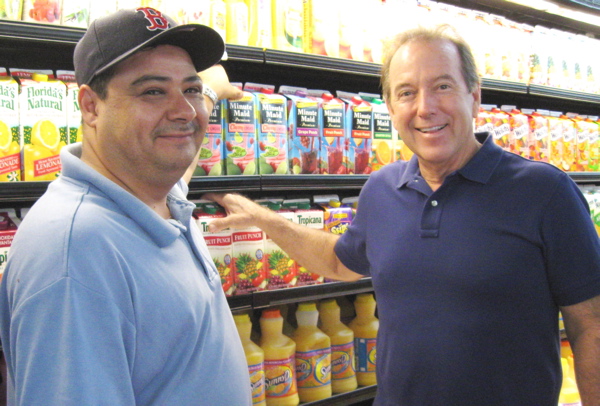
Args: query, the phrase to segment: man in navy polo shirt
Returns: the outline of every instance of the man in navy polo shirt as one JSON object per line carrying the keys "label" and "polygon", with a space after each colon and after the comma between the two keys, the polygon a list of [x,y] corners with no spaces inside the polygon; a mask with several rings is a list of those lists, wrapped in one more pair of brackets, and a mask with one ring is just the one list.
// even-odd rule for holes
{"label": "man in navy polo shirt", "polygon": [[575,356],[578,385],[584,405],[600,405],[600,243],[592,223],[586,201],[573,181],[564,173],[549,164],[529,161],[498,148],[488,134],[473,134],[473,122],[480,104],[480,83],[470,49],[447,25],[433,29],[416,29],[398,36],[382,70],[382,85],[391,117],[404,142],[416,154],[410,161],[391,164],[372,174],[361,192],[357,217],[346,234],[339,237],[294,225],[236,195],[209,195],[230,210],[229,218],[211,223],[214,228],[255,224],[262,228],[290,255],[312,271],[340,280],[354,280],[370,274],[377,298],[380,327],[377,345],[377,393],[375,404],[420,406],[485,405],[556,406],[561,386],[558,315],[560,309]]}

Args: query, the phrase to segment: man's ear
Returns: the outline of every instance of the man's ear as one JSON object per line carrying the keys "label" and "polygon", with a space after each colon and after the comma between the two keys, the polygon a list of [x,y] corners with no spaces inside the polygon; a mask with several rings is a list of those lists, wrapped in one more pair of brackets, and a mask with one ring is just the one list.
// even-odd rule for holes
{"label": "man's ear", "polygon": [[89,126],[94,127],[98,114],[98,104],[101,100],[97,94],[87,85],[81,85],[78,96],[78,101],[82,117],[82,121]]}

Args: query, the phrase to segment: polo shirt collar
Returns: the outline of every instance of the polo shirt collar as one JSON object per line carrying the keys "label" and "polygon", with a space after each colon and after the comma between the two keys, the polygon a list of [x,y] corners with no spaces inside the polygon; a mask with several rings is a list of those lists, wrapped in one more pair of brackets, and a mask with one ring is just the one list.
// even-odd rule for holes
{"label": "polo shirt collar", "polygon": [[98,189],[117,205],[122,212],[133,220],[159,247],[166,247],[176,240],[189,224],[194,205],[183,198],[181,191],[174,187],[168,197],[168,204],[175,219],[179,221],[184,227],[177,227],[162,218],[149,207],[133,195],[80,160],[82,150],[81,143],[65,146],[60,153],[62,168],[62,176],[68,177],[78,181],[87,183]]}
{"label": "polo shirt collar", "polygon": [[[463,177],[472,181],[484,184],[489,180],[493,173],[501,158],[502,153],[502,149],[493,142],[493,137],[487,132],[476,133],[475,136],[482,146],[479,150],[464,167],[458,170],[457,173],[461,174]],[[414,154],[408,162],[406,169],[402,173],[399,180],[398,188],[405,186],[416,178],[421,176],[417,156]]]}

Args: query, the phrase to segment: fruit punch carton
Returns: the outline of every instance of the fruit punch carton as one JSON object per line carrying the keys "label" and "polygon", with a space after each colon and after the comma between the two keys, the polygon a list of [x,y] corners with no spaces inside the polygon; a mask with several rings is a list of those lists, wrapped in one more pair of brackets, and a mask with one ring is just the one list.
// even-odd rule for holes
{"label": "fruit punch carton", "polygon": [[244,90],[242,98],[235,100],[226,100],[226,110],[225,152],[226,175],[253,175],[257,174],[257,147],[256,143],[257,133],[257,100],[253,93]]}
{"label": "fruit punch carton", "polygon": [[12,215],[8,212],[0,212],[0,279],[1,281],[8,259],[9,255],[9,251],[13,240],[17,230],[17,225],[16,216]]}
{"label": "fruit punch carton", "polygon": [[251,83],[246,83],[243,89],[254,93],[257,99],[258,109],[257,143],[258,147],[258,172],[261,174],[289,174],[288,153],[287,114],[287,99],[283,96],[278,94],[274,94],[274,86]]}
{"label": "fruit punch carton", "polygon": [[227,296],[231,296],[235,292],[234,275],[232,268],[232,259],[233,251],[231,230],[227,229],[216,233],[211,233],[208,229],[209,224],[216,218],[222,218],[226,216],[224,210],[214,202],[206,200],[202,200],[196,203],[197,209],[193,212],[198,226],[202,232],[210,254],[213,261],[219,273],[223,290]]}
{"label": "fruit punch carton", "polygon": [[316,174],[320,173],[319,163],[320,141],[320,131],[319,124],[321,120],[319,116],[320,112],[318,101],[307,97],[307,89],[289,86],[280,86],[279,93],[285,95],[287,99],[288,125],[288,157],[290,164],[290,169],[293,174]]}
{"label": "fruit punch carton", "polygon": [[60,175],[61,165],[59,155],[60,149],[67,144],[67,89],[64,83],[55,79],[51,71],[41,71],[37,72],[20,69],[11,69],[11,74],[19,78],[21,86],[20,99],[20,125],[22,152],[22,180],[31,181],[54,180]]}
{"label": "fruit punch carton", "polygon": [[391,118],[385,102],[381,99],[380,95],[365,93],[358,93],[361,98],[371,103],[373,110],[373,128],[372,151],[370,159],[370,164],[373,171],[377,170],[393,161],[393,130]]}
{"label": "fruit punch carton", "polygon": [[235,295],[265,290],[268,282],[266,267],[264,263],[264,232],[255,226],[250,228],[233,230],[232,234],[233,252],[233,268],[235,272],[234,277],[236,288]]}
{"label": "fruit punch carton", "polygon": [[347,136],[349,141],[348,147],[348,174],[368,174],[372,172],[370,164],[370,160],[372,148],[373,126],[373,108],[371,104],[365,101],[357,94],[346,92],[338,91],[336,95],[346,103],[346,114],[345,116],[347,132]]}
{"label": "fruit punch carton", "polygon": [[[268,281],[267,290],[271,290],[296,286],[298,281],[297,274],[297,269],[296,262],[271,239],[269,235],[265,233],[264,248],[264,261],[266,268]],[[282,207],[283,199],[272,200],[266,199],[256,200],[256,202],[276,212],[285,218],[290,221],[294,221],[294,214],[292,210]]]}
{"label": "fruit punch carton", "polygon": [[10,76],[5,68],[0,68],[0,182],[21,181],[21,150],[19,132],[19,86],[16,80]]}
{"label": "fruit punch carton", "polygon": [[[292,210],[293,214],[293,221],[298,224],[308,227],[320,230],[323,230],[324,226],[323,219],[323,210],[319,207],[311,205],[310,200],[306,198],[307,199],[288,199],[283,201],[283,207]],[[323,283],[324,279],[321,275],[311,272],[304,268],[301,264],[297,263],[297,286],[303,286]]]}
{"label": "fruit punch carton", "polygon": [[321,121],[319,124],[320,132],[320,146],[319,161],[320,173],[329,174],[346,174],[348,161],[347,154],[347,145],[349,141],[346,136],[345,109],[345,103],[340,99],[335,97],[328,91],[313,89],[308,91],[308,95],[319,102],[320,117]]}
{"label": "fruit punch carton", "polygon": [[66,105],[67,109],[67,139],[68,143],[82,142],[81,110],[78,101],[79,88],[76,82],[74,71],[57,71],[57,79],[65,83],[67,90],[67,101]]}
{"label": "fruit punch carton", "polygon": [[223,174],[224,161],[224,131],[225,127],[224,123],[225,119],[225,100],[220,100],[214,107],[210,115],[207,130],[201,145],[198,161],[192,176],[219,176]]}

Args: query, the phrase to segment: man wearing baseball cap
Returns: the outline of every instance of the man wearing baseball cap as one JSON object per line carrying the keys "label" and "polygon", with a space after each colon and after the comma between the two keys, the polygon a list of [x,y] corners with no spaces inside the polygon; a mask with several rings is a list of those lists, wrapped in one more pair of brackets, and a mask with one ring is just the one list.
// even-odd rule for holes
{"label": "man wearing baseball cap", "polygon": [[219,98],[237,98],[241,93],[230,85],[222,67],[216,66],[224,52],[224,42],[214,30],[198,24],[177,25],[173,20],[152,8],[122,10],[93,22],[75,49],[74,60],[83,125],[83,143],[70,145],[61,151],[62,173],[26,215],[11,248],[11,256],[0,289],[0,331],[9,370],[9,405],[251,405],[250,383],[244,353],[220,281],[201,234],[191,217],[194,205],[186,200],[188,170],[194,163],[207,126],[209,112]]}

